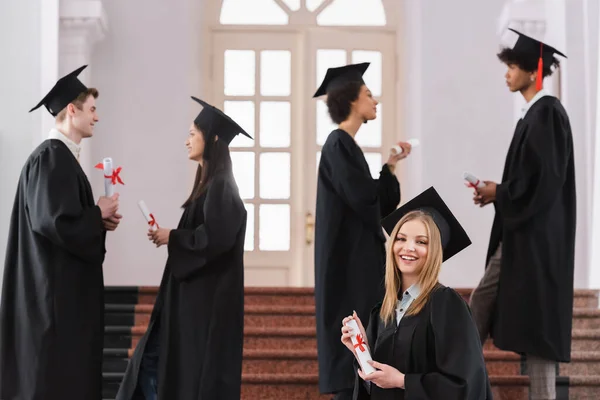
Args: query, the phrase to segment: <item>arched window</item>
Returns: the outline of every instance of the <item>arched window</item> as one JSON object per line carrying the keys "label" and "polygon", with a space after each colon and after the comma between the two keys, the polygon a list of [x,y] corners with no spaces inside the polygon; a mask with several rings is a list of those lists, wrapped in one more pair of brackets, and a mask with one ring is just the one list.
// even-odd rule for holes
{"label": "arched window", "polygon": [[318,26],[386,26],[386,14],[381,0],[251,0],[223,0],[220,16],[220,23],[224,25],[287,25],[295,13],[309,14],[315,19]]}

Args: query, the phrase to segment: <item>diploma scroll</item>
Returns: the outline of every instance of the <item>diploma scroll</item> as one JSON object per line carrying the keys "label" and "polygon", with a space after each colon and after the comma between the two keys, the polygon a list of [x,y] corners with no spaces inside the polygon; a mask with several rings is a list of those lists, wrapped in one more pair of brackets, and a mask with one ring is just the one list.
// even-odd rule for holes
{"label": "diploma scroll", "polygon": [[111,197],[114,193],[114,186],[112,182],[113,167],[112,158],[108,157],[103,159],[104,184],[105,192],[105,197]]}
{"label": "diploma scroll", "polygon": [[352,330],[352,334],[351,339],[356,352],[357,357],[362,370],[364,374],[369,375],[377,370],[367,362],[372,360],[369,350],[366,343],[363,338],[357,323],[356,320],[352,319],[345,324]]}
{"label": "diploma scroll", "polygon": [[113,169],[113,163],[112,158],[108,157],[103,159],[102,163],[96,164],[95,168],[103,171],[104,178],[105,196],[110,198],[114,193],[114,186],[118,183],[124,186],[124,183],[119,175],[122,169],[121,167],[116,168],[118,169]]}
{"label": "diploma scroll", "polygon": [[[390,154],[393,155],[401,154],[403,151],[403,149],[398,145],[394,145],[390,150]],[[420,144],[420,143],[419,139],[410,139],[406,141],[412,146],[412,148],[418,147]]]}
{"label": "diploma scroll", "polygon": [[154,217],[152,213],[151,213],[143,200],[142,200],[138,202],[138,205],[149,226],[150,226],[153,231],[156,231],[159,227],[159,226]]}
{"label": "diploma scroll", "polygon": [[481,188],[485,186],[485,183],[484,183],[472,174],[468,172],[464,172],[463,177],[467,182],[466,185],[467,187],[471,187],[475,189],[477,188]]}

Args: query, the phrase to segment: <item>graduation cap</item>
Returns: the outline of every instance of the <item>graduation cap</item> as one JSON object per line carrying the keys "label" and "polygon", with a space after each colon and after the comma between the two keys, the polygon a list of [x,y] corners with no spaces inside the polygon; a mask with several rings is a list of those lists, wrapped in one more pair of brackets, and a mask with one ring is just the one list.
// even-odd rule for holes
{"label": "graduation cap", "polygon": [[443,251],[443,261],[447,260],[469,246],[472,242],[463,228],[434,188],[431,187],[394,211],[382,220],[382,226],[390,236],[399,221],[409,212],[419,210],[428,214],[432,217],[440,232]]}
{"label": "graduation cap", "polygon": [[543,71],[543,64],[552,65],[554,54],[567,58],[563,53],[552,47],[540,41],[530,37],[512,28],[507,28],[511,31],[517,34],[518,38],[512,49],[514,52],[533,57],[539,56],[536,81],[536,88],[538,91],[542,89]]}
{"label": "graduation cap", "polygon": [[209,136],[214,134],[226,142],[229,145],[235,136],[242,134],[248,138],[253,139],[243,128],[227,115],[217,108],[193,96],[190,97],[204,107],[195,119],[194,122],[199,128],[208,130],[205,133]]}
{"label": "graduation cap", "polygon": [[58,80],[54,86],[38,104],[28,112],[31,112],[44,105],[52,116],[56,117],[67,105],[76,99],[79,95],[87,90],[87,88],[77,77],[88,65],[84,65]]}
{"label": "graduation cap", "polygon": [[363,75],[369,66],[370,62],[363,62],[365,63],[354,64],[333,68],[328,68],[324,80],[313,96],[313,98],[318,97],[338,88],[342,87],[349,82],[359,82],[364,84]]}

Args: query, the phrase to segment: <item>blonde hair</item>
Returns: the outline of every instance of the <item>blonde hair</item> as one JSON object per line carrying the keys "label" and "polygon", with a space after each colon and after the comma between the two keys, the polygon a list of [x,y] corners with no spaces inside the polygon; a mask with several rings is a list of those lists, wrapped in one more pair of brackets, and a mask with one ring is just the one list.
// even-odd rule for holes
{"label": "blonde hair", "polygon": [[[89,88],[85,91],[80,93],[76,98],[68,104],[74,104],[74,106],[80,110],[83,110],[83,105],[87,100],[89,96],[93,96],[96,100],[98,98],[99,94],[98,90],[94,88]],[[56,121],[60,123],[64,121],[66,117],[67,113],[67,107],[65,107],[56,115]]]}
{"label": "blonde hair", "polygon": [[395,226],[386,244],[385,294],[380,312],[380,316],[386,325],[393,320],[393,318],[398,298],[398,293],[401,289],[402,285],[402,275],[396,261],[396,257],[393,250],[394,243],[396,242],[398,233],[401,227],[407,222],[414,220],[418,220],[424,223],[429,239],[427,256],[418,278],[418,283],[421,289],[420,294],[410,305],[405,315],[408,316],[418,314],[423,308],[429,299],[432,292],[438,284],[438,280],[443,260],[443,252],[440,233],[438,228],[431,216],[425,212],[418,210],[407,213]]}

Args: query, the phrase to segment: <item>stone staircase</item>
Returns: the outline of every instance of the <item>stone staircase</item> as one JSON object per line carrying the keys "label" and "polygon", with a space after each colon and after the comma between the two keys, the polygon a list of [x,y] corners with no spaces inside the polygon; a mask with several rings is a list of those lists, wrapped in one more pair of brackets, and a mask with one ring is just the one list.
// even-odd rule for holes
{"label": "stone staircase", "polygon": [[[242,400],[297,399],[330,399],[331,395],[319,395],[318,386],[314,293],[312,288],[245,288],[245,303],[244,356],[242,382]],[[158,287],[106,287],[106,300],[103,399],[114,399],[129,359],[137,343],[146,330]],[[557,388],[558,399],[600,399],[600,311],[598,307],[598,291],[577,290],[575,294],[572,357],[572,363],[558,365]],[[528,400],[528,377],[522,374],[522,361],[519,355],[497,349],[489,340],[484,347],[484,354],[494,393],[494,400]],[[457,289],[467,299],[471,289]]]}

